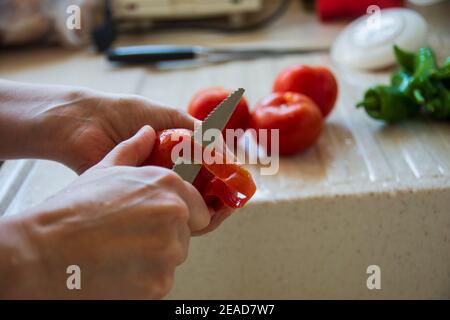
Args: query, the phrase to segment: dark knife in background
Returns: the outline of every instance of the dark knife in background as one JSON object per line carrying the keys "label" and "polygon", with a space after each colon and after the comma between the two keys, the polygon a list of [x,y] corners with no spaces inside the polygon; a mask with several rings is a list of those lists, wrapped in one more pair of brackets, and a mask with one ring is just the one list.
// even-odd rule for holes
{"label": "dark knife in background", "polygon": [[308,53],[315,52],[321,52],[328,51],[328,48],[235,48],[210,48],[199,46],[154,45],[145,45],[141,46],[130,46],[113,48],[107,51],[108,60],[112,62],[128,64],[156,64],[161,62],[165,62],[185,60],[202,60],[208,62],[214,62],[234,60],[252,59],[261,57]]}

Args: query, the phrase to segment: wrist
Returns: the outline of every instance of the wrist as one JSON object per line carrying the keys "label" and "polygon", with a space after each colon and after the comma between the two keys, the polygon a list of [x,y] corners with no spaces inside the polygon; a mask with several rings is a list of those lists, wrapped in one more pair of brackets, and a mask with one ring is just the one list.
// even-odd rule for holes
{"label": "wrist", "polygon": [[0,141],[0,159],[35,158],[40,158],[59,161],[63,158],[68,138],[74,128],[75,122],[81,118],[76,113],[81,101],[88,96],[93,97],[92,93],[86,89],[61,86],[46,86],[32,85],[0,80],[0,137],[4,137]]}
{"label": "wrist", "polygon": [[84,99],[93,99],[89,95],[87,90],[75,88],[64,88],[53,96],[50,101],[46,101],[45,105],[41,107],[35,108],[33,112],[24,123],[22,139],[24,148],[23,151],[27,153],[26,157],[33,158],[52,160],[66,164],[72,157],[71,143],[74,139],[74,135],[80,128],[82,122],[84,121],[82,108]]}

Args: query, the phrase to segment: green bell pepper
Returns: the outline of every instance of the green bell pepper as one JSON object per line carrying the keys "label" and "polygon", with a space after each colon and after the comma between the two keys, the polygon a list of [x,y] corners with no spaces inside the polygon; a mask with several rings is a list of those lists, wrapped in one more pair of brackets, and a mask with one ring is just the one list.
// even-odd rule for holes
{"label": "green bell pepper", "polygon": [[363,107],[371,117],[391,123],[407,119],[412,117],[420,111],[425,115],[435,119],[450,119],[450,57],[448,57],[441,68],[439,68],[432,50],[426,47],[420,48],[416,54],[404,50],[394,45],[394,53],[397,61],[401,68],[391,75],[390,86],[380,85],[369,88],[366,92],[362,101],[357,104],[358,108]]}
{"label": "green bell pepper", "polygon": [[396,87],[380,85],[369,88],[364,95],[364,99],[357,104],[357,108],[364,108],[371,117],[391,123],[397,122],[411,117],[419,111],[419,106],[406,95]]}

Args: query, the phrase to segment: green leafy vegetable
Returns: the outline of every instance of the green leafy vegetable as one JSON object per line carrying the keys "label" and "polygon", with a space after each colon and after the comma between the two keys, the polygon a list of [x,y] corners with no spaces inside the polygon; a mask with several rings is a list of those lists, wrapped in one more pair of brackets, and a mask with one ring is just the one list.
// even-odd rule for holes
{"label": "green leafy vegetable", "polygon": [[415,56],[414,53],[412,53],[405,51],[401,49],[396,45],[394,45],[394,53],[397,61],[402,68],[411,73],[414,71],[415,60]]}
{"label": "green leafy vegetable", "polygon": [[396,122],[410,118],[414,116],[419,112],[434,119],[450,119],[450,57],[447,58],[440,69],[437,63],[433,51],[429,48],[425,47],[419,49],[417,53],[412,53],[404,50],[394,45],[394,53],[400,69],[391,75],[390,85],[379,85],[369,88],[366,92],[362,101],[357,104],[357,108],[364,108],[370,117],[391,123]]}

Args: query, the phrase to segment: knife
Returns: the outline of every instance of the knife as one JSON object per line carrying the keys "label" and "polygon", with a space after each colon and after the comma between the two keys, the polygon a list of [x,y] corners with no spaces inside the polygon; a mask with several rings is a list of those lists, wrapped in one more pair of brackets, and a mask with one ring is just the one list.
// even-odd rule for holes
{"label": "knife", "polygon": [[208,62],[216,62],[234,60],[239,60],[252,59],[267,56],[274,56],[294,54],[301,54],[315,52],[328,51],[328,48],[317,47],[307,48],[300,48],[292,47],[284,48],[268,47],[254,48],[250,47],[236,48],[212,48],[200,46],[155,45],[144,45],[140,46],[130,46],[111,48],[107,53],[108,60],[112,62],[136,64],[141,63],[156,64],[156,63],[181,60],[202,60]]}
{"label": "knife", "polygon": [[[198,139],[197,137],[201,137],[201,141],[195,140],[195,142],[199,143],[206,147],[211,142],[202,140],[205,132],[210,129],[216,129],[222,132],[231,117],[243,95],[245,89],[240,88],[233,92],[216,107],[203,121],[201,125],[196,128],[193,135],[194,139]],[[184,163],[179,161],[183,158],[178,158],[172,170],[181,176],[186,182],[193,183],[201,168],[202,164],[192,163]]]}

